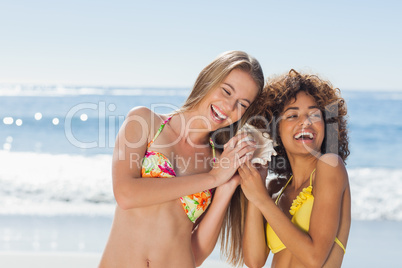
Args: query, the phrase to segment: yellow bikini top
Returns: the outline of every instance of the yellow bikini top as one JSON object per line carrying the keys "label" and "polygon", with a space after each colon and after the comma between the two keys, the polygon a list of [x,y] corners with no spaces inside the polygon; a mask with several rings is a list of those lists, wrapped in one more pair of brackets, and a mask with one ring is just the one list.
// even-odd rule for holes
{"label": "yellow bikini top", "polygon": [[[311,213],[314,201],[314,197],[312,193],[312,176],[315,171],[315,168],[310,175],[310,185],[302,190],[299,194],[293,201],[291,206],[289,212],[292,216],[291,222],[296,226],[303,231],[307,233],[309,230],[309,228]],[[269,248],[274,254],[286,248],[286,247],[282,242],[268,223],[267,222],[266,229],[267,243]],[[284,186],[276,199],[275,204],[277,204],[280,197],[291,180],[292,180],[293,176],[291,176],[285,186]],[[335,238],[335,241],[343,250],[345,254],[346,252],[345,248],[338,238]]]}

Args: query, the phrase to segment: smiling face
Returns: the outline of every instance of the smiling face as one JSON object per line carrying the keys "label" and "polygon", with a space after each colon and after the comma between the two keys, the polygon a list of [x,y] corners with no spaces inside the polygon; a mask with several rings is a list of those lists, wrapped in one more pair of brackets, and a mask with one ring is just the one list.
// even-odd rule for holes
{"label": "smiling face", "polygon": [[250,75],[246,72],[239,69],[233,69],[223,81],[223,82],[211,90],[199,104],[197,109],[200,115],[201,113],[211,124],[212,131],[229,125],[239,120],[257,96],[258,92],[258,87]]}
{"label": "smiling face", "polygon": [[303,154],[315,152],[320,152],[322,143],[325,135],[325,125],[322,113],[315,102],[313,97],[302,91],[297,94],[295,99],[291,100],[284,108],[279,125],[279,134],[283,144],[288,154]]}

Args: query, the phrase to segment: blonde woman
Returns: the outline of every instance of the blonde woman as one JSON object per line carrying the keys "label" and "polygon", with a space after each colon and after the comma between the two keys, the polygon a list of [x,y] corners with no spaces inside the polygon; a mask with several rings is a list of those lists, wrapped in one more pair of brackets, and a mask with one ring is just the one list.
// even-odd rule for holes
{"label": "blonde woman", "polygon": [[[190,268],[199,266],[214,249],[224,215],[231,197],[239,182],[239,176],[233,176],[240,165],[248,159],[247,154],[255,149],[251,143],[241,143],[236,146],[226,146],[222,153],[222,145],[228,142],[228,136],[236,131],[240,119],[245,120],[254,112],[253,103],[262,91],[264,80],[261,68],[257,60],[242,51],[229,51],[220,55],[201,71],[190,95],[182,108],[170,115],[157,114],[144,107],[136,107],[129,113],[118,134],[113,157],[113,188],[117,204],[111,232],[100,263],[99,267],[173,267]],[[233,145],[244,136],[239,135],[232,138],[228,144]]]}

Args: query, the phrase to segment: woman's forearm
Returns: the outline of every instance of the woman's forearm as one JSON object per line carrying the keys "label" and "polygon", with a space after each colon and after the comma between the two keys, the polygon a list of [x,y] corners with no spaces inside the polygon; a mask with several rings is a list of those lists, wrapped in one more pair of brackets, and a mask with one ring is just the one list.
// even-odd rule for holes
{"label": "woman's forearm", "polygon": [[194,231],[192,237],[192,245],[195,258],[197,266],[201,265],[204,260],[209,256],[215,247],[218,239],[222,224],[232,196],[236,189],[237,185],[232,184],[229,182],[217,188],[215,192],[213,201],[204,217],[200,223]]}
{"label": "woman's forearm", "polygon": [[263,267],[267,259],[269,252],[269,250],[266,244],[265,233],[264,218],[259,209],[252,203],[248,202],[244,233],[243,238],[243,245],[242,245],[245,264],[249,267]]}

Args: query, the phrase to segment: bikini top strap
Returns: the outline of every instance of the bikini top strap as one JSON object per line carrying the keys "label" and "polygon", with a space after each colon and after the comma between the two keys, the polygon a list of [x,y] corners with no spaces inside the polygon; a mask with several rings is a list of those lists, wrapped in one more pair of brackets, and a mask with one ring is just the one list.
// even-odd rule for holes
{"label": "bikini top strap", "polygon": [[163,122],[156,133],[152,140],[148,143],[147,147],[148,149],[151,145],[156,139],[162,131],[164,127],[167,123],[173,116],[168,117],[166,120],[163,121]]}
{"label": "bikini top strap", "polygon": [[293,174],[289,179],[284,187],[283,187],[275,201],[276,206],[277,204],[277,203],[280,197],[284,191],[285,189],[288,185],[292,179],[293,178]]}
{"label": "bikini top strap", "polygon": [[213,141],[211,137],[210,137],[209,141],[212,148],[213,160],[212,160],[215,165],[216,159],[215,146]]}
{"label": "bikini top strap", "polygon": [[[281,196],[285,189],[288,185],[289,184],[293,177],[293,174],[289,179],[285,186],[284,186],[276,199],[275,203],[276,205],[280,197]],[[310,175],[310,186],[312,186],[312,177],[316,169],[314,169]]]}
{"label": "bikini top strap", "polygon": [[[147,147],[148,149],[151,145],[156,139],[162,131],[164,127],[169,121],[173,116],[173,115],[169,117],[164,121],[163,122],[156,133],[152,140],[148,143]],[[213,163],[217,162],[216,161],[216,158],[215,147],[214,143],[211,137],[210,136],[209,142],[212,148],[213,158]]]}
{"label": "bikini top strap", "polygon": [[310,186],[312,186],[312,179],[313,175],[316,170],[317,169],[314,169],[311,174],[310,177]]}

